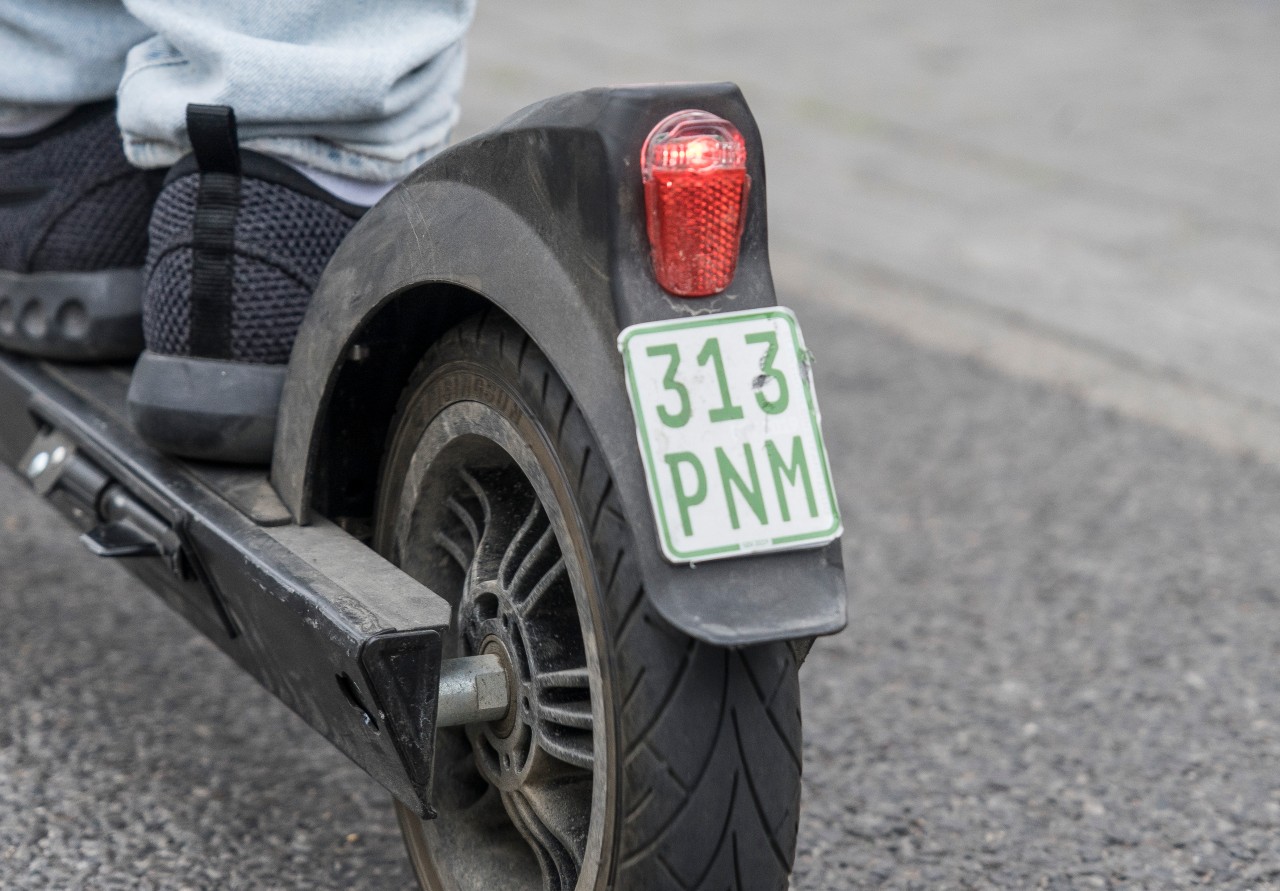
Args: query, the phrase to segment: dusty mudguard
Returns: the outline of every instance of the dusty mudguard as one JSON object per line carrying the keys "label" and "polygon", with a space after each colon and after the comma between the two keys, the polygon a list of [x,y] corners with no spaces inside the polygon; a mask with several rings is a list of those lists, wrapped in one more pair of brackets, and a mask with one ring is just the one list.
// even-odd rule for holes
{"label": "dusty mudguard", "polygon": [[[759,134],[741,93],[731,84],[590,90],[542,102],[428,162],[368,213],[346,239],[326,271],[297,339],[285,382],[274,450],[272,481],[295,518],[304,524],[316,512],[357,526],[371,517],[377,469],[395,402],[412,368],[433,340],[457,320],[488,305],[513,318],[545,352],[568,386],[598,440],[639,546],[637,554],[648,596],[668,621],[696,638],[727,646],[834,633],[845,625],[845,583],[838,540],[820,548],[738,558],[695,566],[671,564],[661,557],[616,342],[620,330],[635,323],[708,312],[773,306],[776,302],[768,263],[763,158]],[[694,106],[735,122],[747,142],[752,186],[737,276],[725,294],[693,300],[673,299],[659,288],[651,274],[638,163],[641,145],[651,128],[669,113]]]}

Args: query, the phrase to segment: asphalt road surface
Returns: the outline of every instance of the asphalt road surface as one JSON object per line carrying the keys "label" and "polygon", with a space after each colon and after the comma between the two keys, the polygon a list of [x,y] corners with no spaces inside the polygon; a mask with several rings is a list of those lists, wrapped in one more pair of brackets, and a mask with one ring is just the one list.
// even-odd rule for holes
{"label": "asphalt road surface", "polygon": [[[845,559],[854,593],[849,631],[818,643],[803,670],[806,781],[794,889],[1280,889],[1280,398],[1274,382],[1280,317],[1280,56],[1280,18],[1270,4],[923,2],[776,4],[505,4],[494,0],[477,20],[465,134],[540,95],[599,82],[719,76],[742,82],[765,127],[778,289],[799,314],[817,361],[818,386],[847,530]],[[412,887],[387,797],[115,565],[90,559],[59,519],[11,476],[0,473],[0,842],[0,888],[383,889]]]}

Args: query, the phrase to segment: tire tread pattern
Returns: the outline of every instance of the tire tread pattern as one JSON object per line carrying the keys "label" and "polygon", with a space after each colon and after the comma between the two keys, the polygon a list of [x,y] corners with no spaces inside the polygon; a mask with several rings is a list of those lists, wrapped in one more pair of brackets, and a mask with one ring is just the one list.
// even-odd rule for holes
{"label": "tire tread pattern", "polygon": [[778,891],[786,888],[795,852],[802,762],[797,660],[786,642],[729,650],[696,641],[669,626],[648,603],[631,551],[635,547],[609,475],[585,419],[547,359],[523,331],[501,314],[489,312],[462,323],[437,342],[423,366],[444,355],[501,363],[551,437],[584,518],[600,582],[607,644],[601,656],[610,659],[617,692],[620,784],[612,883],[613,891]]}

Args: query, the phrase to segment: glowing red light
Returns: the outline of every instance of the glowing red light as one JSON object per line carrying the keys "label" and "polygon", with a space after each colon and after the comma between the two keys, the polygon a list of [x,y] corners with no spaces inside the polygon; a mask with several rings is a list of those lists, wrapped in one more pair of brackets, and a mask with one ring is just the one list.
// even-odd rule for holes
{"label": "glowing red light", "polygon": [[686,110],[667,117],[654,128],[642,148],[642,170],[645,187],[647,223],[655,274],[661,286],[674,295],[686,297],[708,296],[723,291],[732,281],[737,263],[749,187],[744,139],[732,123],[704,111]]}

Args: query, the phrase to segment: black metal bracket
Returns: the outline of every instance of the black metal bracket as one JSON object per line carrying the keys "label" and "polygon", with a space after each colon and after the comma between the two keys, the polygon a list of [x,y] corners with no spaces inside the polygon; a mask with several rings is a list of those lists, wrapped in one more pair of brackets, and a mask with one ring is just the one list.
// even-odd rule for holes
{"label": "black metal bracket", "polygon": [[81,542],[96,556],[110,558],[159,557],[180,582],[195,581],[205,593],[227,636],[236,637],[237,630],[215,582],[204,570],[196,553],[185,541],[186,514],[176,510],[167,511],[168,519],[149,507],[83,453],[81,448],[74,440],[50,426],[42,426],[18,464],[37,492],[62,504],[63,509],[91,527],[80,536]]}
{"label": "black metal bracket", "polygon": [[145,556],[154,557],[162,556],[159,544],[151,538],[131,524],[121,521],[114,521],[101,524],[81,535],[81,541],[96,556],[114,558]]}
{"label": "black metal bracket", "polygon": [[442,647],[440,635],[434,631],[410,631],[378,635],[367,641],[361,652],[361,660],[380,716],[407,770],[409,779],[420,792],[419,816],[432,819],[436,815],[430,804],[433,751]]}

